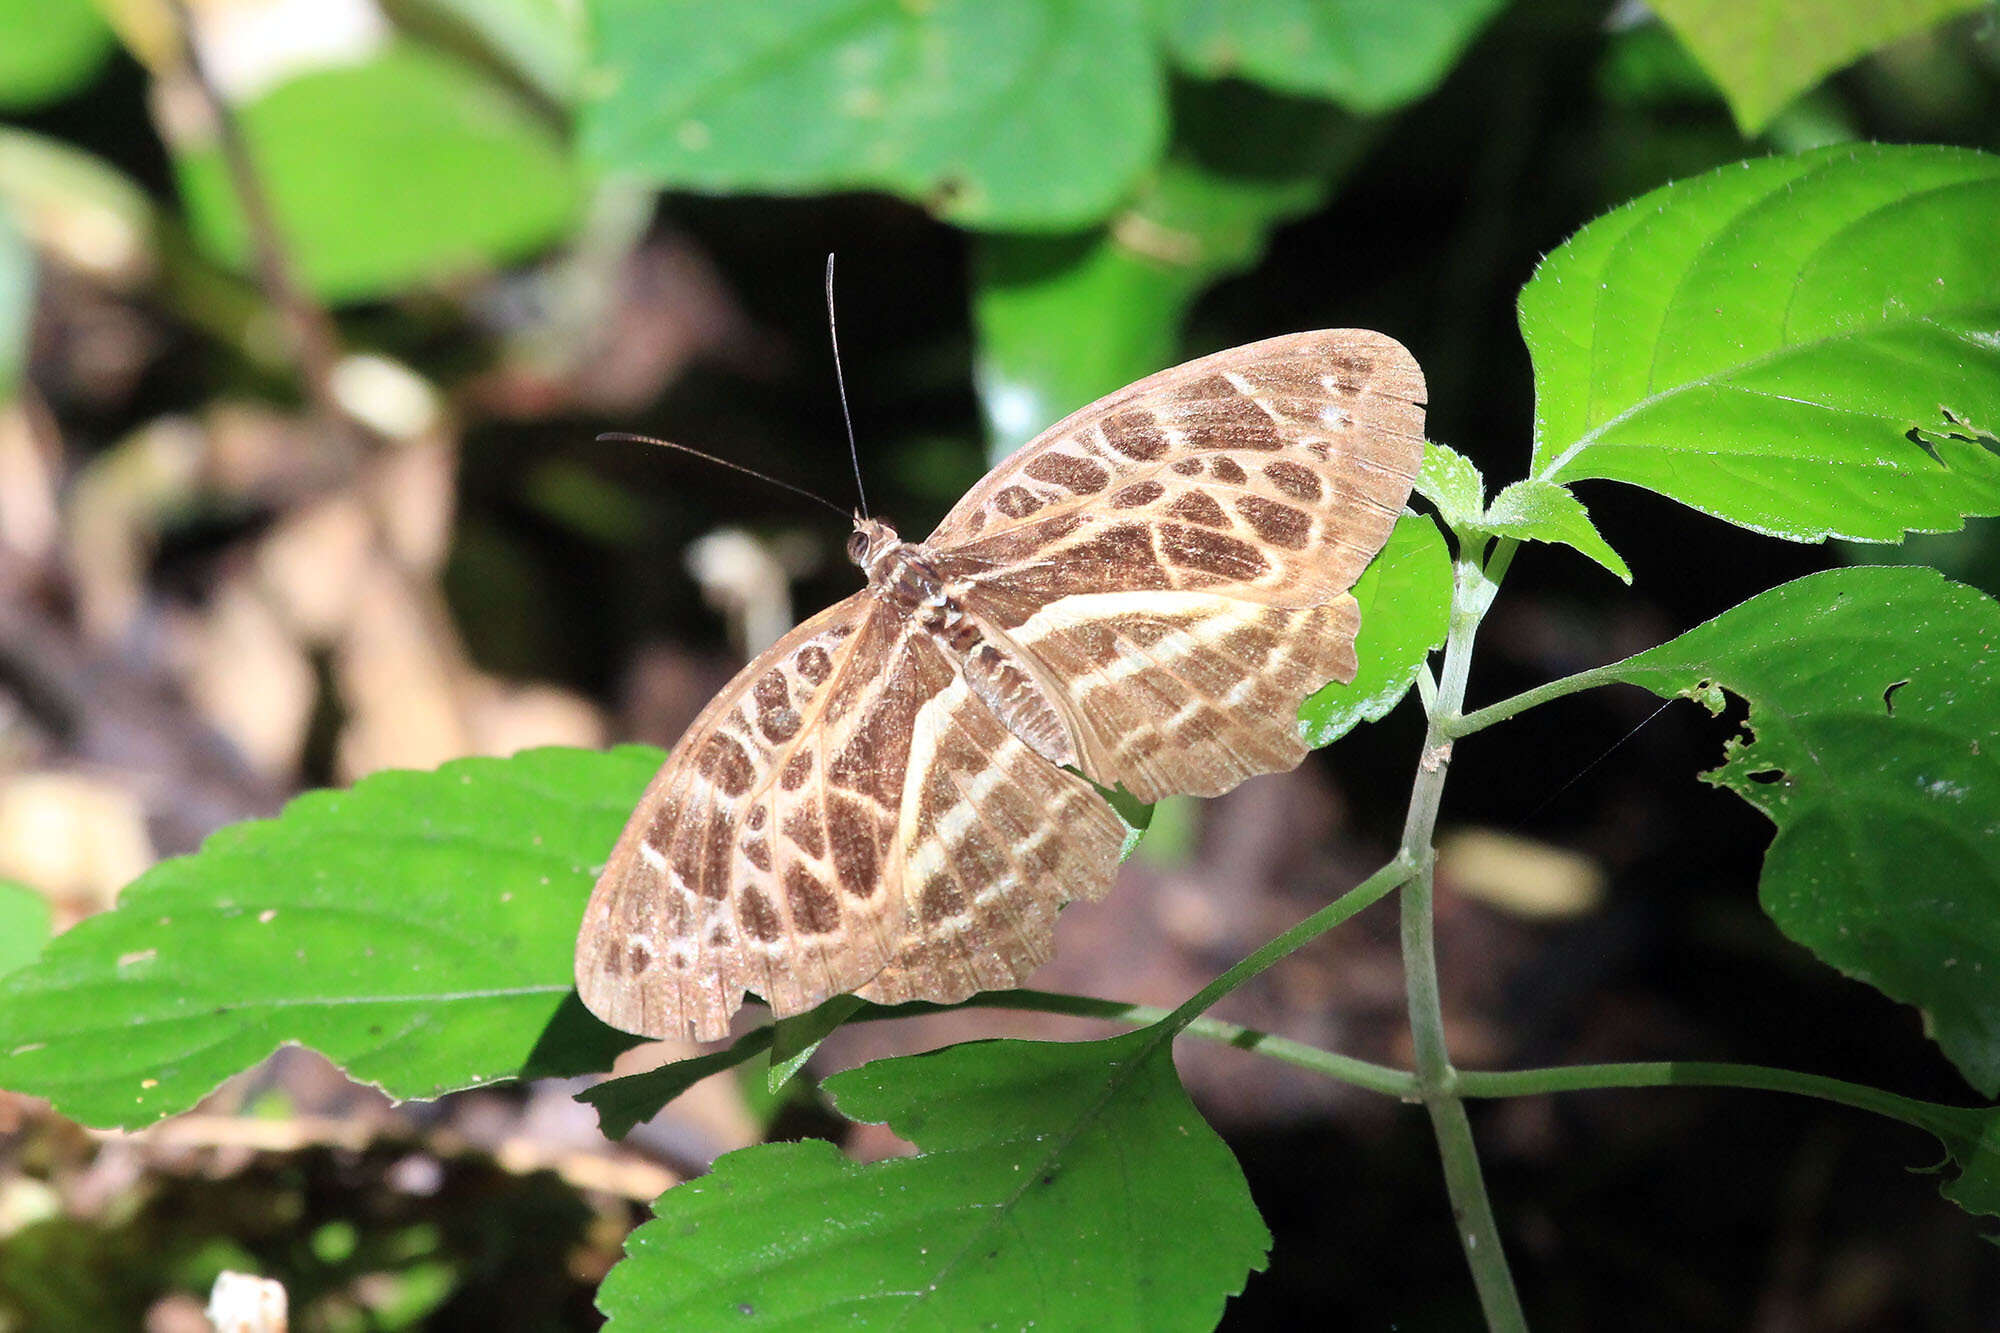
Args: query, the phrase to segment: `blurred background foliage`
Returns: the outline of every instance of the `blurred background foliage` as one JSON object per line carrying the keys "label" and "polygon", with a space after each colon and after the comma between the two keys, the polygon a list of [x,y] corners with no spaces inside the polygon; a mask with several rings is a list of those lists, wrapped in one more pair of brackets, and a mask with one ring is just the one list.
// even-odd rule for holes
{"label": "blurred background foliage", "polygon": [[[2000,37],[1991,5],[1958,2],[1322,0],[788,0],[724,6],[639,0],[199,0],[191,13],[164,0],[0,0],[0,970],[159,858],[309,786],[539,743],[668,742],[744,654],[853,584],[839,525],[785,492],[595,433],[637,429],[690,443],[846,501],[851,493],[819,288],[824,254],[837,251],[848,383],[872,505],[919,534],[996,458],[1075,405],[1185,356],[1298,328],[1374,326],[1409,344],[1429,374],[1432,430],[1503,483],[1526,465],[1531,401],[1512,300],[1540,257],[1589,218],[1655,185],[1749,155],[1863,138],[2000,147]],[[198,1327],[199,1292],[223,1265],[285,1277],[300,1328],[589,1327],[588,1296],[645,1197],[726,1147],[827,1124],[720,1080],[614,1152],[556,1084],[397,1108],[291,1051],[147,1136],[85,1136],[25,1099],[0,1098],[0,1328]],[[1455,1055],[1467,1065],[1680,1055],[1768,1060],[1952,1101],[1966,1092],[1902,1008],[1819,967],[1767,928],[1753,896],[1765,825],[1690,776],[1716,759],[1729,725],[1671,709],[1573,786],[1563,784],[1645,719],[1649,706],[1618,692],[1558,703],[1458,755],[1439,920]],[[1689,1091],[1488,1106],[1480,1128],[1528,1302],[1555,1328],[1968,1329],[2000,1326],[1992,1257],[1925,1182],[1905,1180],[1878,1127],[1829,1108]],[[1419,730],[1411,705],[1306,766],[1203,807],[1169,802],[1110,903],[1073,912],[1044,984],[1167,1004],[1370,864],[1392,839]],[[1433,1162],[1418,1121],[1225,1052],[1186,1057],[1187,1080],[1242,1156],[1278,1246],[1230,1322],[1464,1328],[1472,1317]],[[1994,523],[1885,548],[1788,548],[1600,482],[1584,493],[1638,589],[1551,547],[1526,551],[1491,622],[1481,699],[1638,649],[1785,578],[1841,560],[1919,560],[2000,591]],[[1379,1058],[1404,1057],[1392,921],[1366,917],[1237,999],[1229,1016]],[[999,1028],[989,1015],[837,1036],[834,1063]]]}

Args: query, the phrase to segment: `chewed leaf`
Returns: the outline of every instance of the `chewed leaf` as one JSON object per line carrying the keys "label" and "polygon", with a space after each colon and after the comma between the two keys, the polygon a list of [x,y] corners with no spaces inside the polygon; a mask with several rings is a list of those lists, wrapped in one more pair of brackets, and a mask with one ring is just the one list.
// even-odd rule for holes
{"label": "chewed leaf", "polygon": [[668,1190],[600,1290],[611,1330],[715,1326],[752,1320],[792,1327],[826,1327],[864,1314],[873,1327],[1208,1329],[1251,1271],[1262,1267],[1269,1240],[1233,1157],[1190,1104],[1174,1073],[1168,1041],[1146,1030],[1095,1043],[977,1042],[925,1055],[876,1062],[827,1080],[842,1113],[888,1125],[920,1147],[918,1156],[857,1165],[819,1142],[767,1145],[725,1155],[710,1175]]}
{"label": "chewed leaf", "polygon": [[1749,701],[1748,739],[1736,741],[1708,779],[1758,806],[1778,827],[1761,875],[1761,901],[1782,931],[1843,971],[1925,1011],[1934,1038],[1972,1084],[1990,1096],[2000,1093],[2000,602],[1921,567],[1873,567],[1816,574],[1767,592],[1661,646],[1620,663],[1609,673],[1669,697],[1680,693],[1714,704],[1721,689]]}
{"label": "chewed leaf", "polygon": [[1898,540],[1905,531],[1955,530],[1966,516],[2000,514],[2000,449],[1953,424],[1970,414],[1990,431],[2000,386],[2000,247],[1991,244],[1992,220],[2000,214],[2000,157],[1960,149],[1846,145],[1795,156],[1753,160],[1665,187],[1591,223],[1547,259],[1521,295],[1520,322],[1534,359],[1537,397],[1533,477],[1542,481],[1618,480],[1642,486],[1740,526],[1792,540]]}
{"label": "chewed leaf", "polygon": [[275,819],[233,826],[213,835],[198,853],[158,865],[125,890],[116,909],[85,920],[49,943],[37,961],[0,980],[0,1087],[49,1097],[66,1114],[93,1126],[139,1126],[177,1112],[288,1041],[309,1046],[398,1098],[426,1097],[499,1079],[602,1069],[633,1039],[596,1023],[573,999],[571,958],[576,926],[597,868],[660,757],[656,750],[628,746],[609,753],[556,749],[457,761],[430,773],[390,772],[295,800]]}

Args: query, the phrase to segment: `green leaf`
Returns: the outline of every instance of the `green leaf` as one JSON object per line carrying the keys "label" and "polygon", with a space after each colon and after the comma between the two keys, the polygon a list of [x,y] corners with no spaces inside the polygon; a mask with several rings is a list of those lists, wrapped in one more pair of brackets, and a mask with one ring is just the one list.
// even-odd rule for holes
{"label": "green leaf", "polygon": [[806,1013],[775,1021],[767,1077],[767,1090],[775,1095],[799,1072],[825,1038],[868,1003],[852,993],[834,996]]}
{"label": "green leaf", "polygon": [[1485,509],[1483,478],[1475,465],[1451,448],[1434,441],[1427,441],[1421,468],[1414,489],[1435,507],[1446,528],[1456,533],[1470,532],[1477,527]]}
{"label": "green leaf", "polygon": [[1747,136],[1762,130],[1787,103],[1828,75],[1868,53],[1926,29],[1951,16],[1988,7],[1988,0],[1871,0],[1859,5],[1850,0],[1654,0],[1653,8],[1686,45],[1724,93],[1739,127]]}
{"label": "green leaf", "polygon": [[990,460],[997,462],[1062,415],[1178,360],[1186,313],[1201,293],[1221,277],[1251,268],[1261,257],[1271,228],[1317,208],[1334,182],[1373,141],[1374,129],[1323,104],[1283,100],[1241,84],[1177,89],[1174,119],[1179,136],[1168,158],[1144,179],[1113,225],[1096,232],[1057,238],[994,234],[980,239],[975,273],[974,317],[979,339],[975,375],[988,428]]}
{"label": "green leaf", "polygon": [[584,61],[584,38],[581,13],[567,0],[397,0],[395,18],[402,29],[436,35],[442,44],[464,43],[498,63],[557,106],[568,106],[577,98]]}
{"label": "green leaf", "polygon": [[[578,184],[557,133],[503,90],[454,61],[407,44],[360,65],[315,71],[289,80],[240,108],[240,120],[278,223],[307,284],[322,297],[339,302],[384,296],[418,283],[520,258],[564,235],[578,207]],[[212,144],[184,150],[175,163],[195,234],[212,253],[247,267],[250,247],[223,157]]]}
{"label": "green leaf", "polygon": [[1152,1028],[1100,1042],[979,1041],[920,1056],[879,1061],[829,1079],[826,1085],[845,1115],[888,1125],[919,1145],[921,1155],[861,1165],[822,1142],[764,1145],[720,1157],[712,1174],[667,1191],[599,1291],[610,1330],[716,1326],[754,1321],[791,1327],[827,1327],[839,1322],[936,1328],[1209,1329],[1252,1270],[1262,1268],[1269,1241],[1234,1159],[1188,1101],[1173,1070],[1169,1041]]}
{"label": "green leaf", "polygon": [[1246,78],[1292,93],[1330,99],[1359,112],[1387,111],[1430,92],[1504,0],[1167,0],[1163,7],[1168,35],[1177,59],[1187,69],[1206,78]]}
{"label": "green leaf", "polygon": [[29,886],[0,878],[0,977],[24,966],[34,959],[50,936],[52,921],[51,908],[46,897]]}
{"label": "green leaf", "polygon": [[1991,242],[2000,207],[2000,158],[1960,149],[1864,145],[1751,161],[1663,188],[1591,224],[1547,259],[1521,295],[1520,321],[1534,360],[1537,394],[1533,476],[1546,482],[1606,478],[1643,486],[1732,523],[1791,540],[1896,540],[1904,532],[1955,529],[1965,516],[2000,513],[2000,449],[1991,442],[2000,418],[2000,247]]}
{"label": "green leaf", "polygon": [[12,400],[25,367],[28,334],[34,306],[37,274],[36,254],[14,222],[12,212],[5,197],[0,195],[0,408],[5,408]]}
{"label": "green leaf", "polygon": [[1917,1118],[1940,1139],[1949,1161],[1959,1169],[1958,1177],[1940,1186],[1942,1195],[1967,1212],[1987,1216],[2000,1216],[2000,1108],[1932,1106],[1916,1103],[1923,1111]]}
{"label": "green leaf", "polygon": [[718,6],[686,0],[594,0],[596,54],[580,128],[586,154],[609,171],[636,174],[662,186],[700,191],[806,193],[875,188],[903,195],[962,225],[1033,230],[1079,228],[1106,217],[1159,154],[1165,136],[1165,78],[1143,0],[1023,0],[997,5],[978,0],[767,0]]}
{"label": "green leaf", "polygon": [[1565,486],[1529,478],[1504,487],[1477,525],[1494,536],[1567,544],[1604,567],[1629,585],[1633,575],[1620,555],[1605,542],[1592,523],[1584,506]]}
{"label": "green leaf", "polygon": [[974,378],[987,428],[989,460],[997,463],[1069,411],[1175,362],[1181,322],[1199,280],[1134,255],[1106,232],[1061,239],[991,235],[978,240],[973,312],[978,338]]}
{"label": "green leaf", "polygon": [[574,935],[595,873],[661,757],[656,750],[629,746],[607,753],[546,748],[505,759],[466,758],[429,773],[389,772],[295,800],[275,819],[233,826],[214,834],[197,854],[159,864],[125,890],[116,909],[85,920],[50,943],[37,962],[0,980],[0,1087],[46,1096],[71,1117],[96,1126],[138,1126],[186,1109],[221,1082],[290,1041],[309,1046],[397,1098],[425,1097],[501,1079],[602,1069],[636,1039],[611,1031],[582,1011],[571,984]]}
{"label": "green leaf", "polygon": [[1778,826],[1761,874],[1760,899],[1782,931],[1843,971],[1925,1011],[1929,1031],[1972,1084],[1990,1097],[2000,1092],[2000,602],[1921,567],[1875,567],[1831,571],[1782,585],[1604,673],[1670,697],[1681,693],[1719,709],[1723,688],[1749,702],[1748,738],[1732,741],[1708,781],[1740,794]]}
{"label": "green leaf", "polygon": [[1356,645],[1359,667],[1355,679],[1347,684],[1329,684],[1306,700],[1300,710],[1303,738],[1312,748],[1329,744],[1360,723],[1381,720],[1408,692],[1429,653],[1443,643],[1448,625],[1452,579],[1450,559],[1438,529],[1428,517],[1407,514],[1398,521],[1386,546],[1364,573],[1353,590],[1361,608],[1361,625]]}
{"label": "green leaf", "polygon": [[24,110],[70,93],[91,79],[115,46],[113,34],[91,0],[0,0],[0,99],[0,110]]}
{"label": "green leaf", "polygon": [[750,1031],[724,1050],[672,1062],[641,1073],[605,1080],[577,1094],[575,1099],[597,1110],[601,1132],[609,1138],[621,1139],[636,1126],[653,1118],[668,1104],[708,1076],[740,1066],[771,1047],[774,1028],[770,1024]]}

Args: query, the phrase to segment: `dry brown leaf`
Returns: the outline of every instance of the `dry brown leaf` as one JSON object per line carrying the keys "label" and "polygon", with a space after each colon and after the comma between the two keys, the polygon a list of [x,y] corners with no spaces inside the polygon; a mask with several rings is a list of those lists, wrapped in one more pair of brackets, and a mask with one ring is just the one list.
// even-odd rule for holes
{"label": "dry brown leaf", "polygon": [[319,683],[307,654],[247,576],[226,576],[200,617],[184,623],[178,646],[179,667],[189,698],[260,774],[280,778],[297,772],[317,696]]}
{"label": "dry brown leaf", "polygon": [[41,771],[0,777],[0,876],[18,880],[46,892],[70,920],[109,906],[119,889],[146,869],[156,859],[140,801],[128,790],[110,780],[75,772]]}
{"label": "dry brown leaf", "polygon": [[1536,920],[1554,920],[1580,916],[1595,909],[1603,897],[1604,872],[1595,860],[1533,839],[1493,830],[1460,829],[1445,834],[1437,840],[1437,873],[1461,894],[1520,917]]}

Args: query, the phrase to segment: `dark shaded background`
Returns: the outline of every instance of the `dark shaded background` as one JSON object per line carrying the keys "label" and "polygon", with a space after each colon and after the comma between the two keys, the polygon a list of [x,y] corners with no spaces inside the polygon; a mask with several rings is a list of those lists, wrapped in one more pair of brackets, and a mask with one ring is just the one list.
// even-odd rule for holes
{"label": "dark shaded background", "polygon": [[[802,612],[853,589],[839,521],[794,497],[659,451],[592,440],[601,429],[647,430],[846,499],[850,493],[818,283],[825,252],[841,256],[841,334],[862,463],[875,509],[921,533],[984,468],[968,318],[968,238],[902,203],[860,196],[823,200],[665,198],[632,262],[610,359],[538,378],[496,357],[529,298],[510,275],[341,315],[350,343],[383,348],[449,388],[463,422],[445,591],[473,663],[500,678],[554,683],[601,707],[608,735],[667,742],[736,661],[723,626],[682,568],[687,544],[722,523],[795,535],[819,563],[794,589]],[[1859,137],[2000,146],[2000,94],[1990,17],[1909,45],[1836,78],[1757,143],[1743,142],[1717,99],[1657,27],[1607,32],[1596,9],[1535,5],[1501,17],[1437,93],[1395,119],[1324,210],[1277,233],[1262,264],[1203,296],[1185,334],[1189,354],[1297,329],[1347,324],[1388,330],[1416,352],[1431,382],[1430,429],[1502,483],[1525,470],[1532,396],[1512,300],[1540,257],[1593,216],[1657,184],[1844,125]],[[1776,934],[1755,905],[1764,821],[1696,779],[1737,723],[1616,689],[1557,702],[1459,747],[1443,820],[1581,850],[1606,876],[1602,902],[1546,921],[1442,881],[1439,943],[1454,1054],[1471,1067],[1677,1057],[1777,1063],[1949,1102],[1972,1098],[1908,1010],[1843,979]],[[1542,1329],[1969,1330],[2000,1327],[2000,1277],[1977,1224],[1937,1198],[1926,1140],[1854,1112],[1766,1094],[1677,1090],[1584,1094],[1473,1108],[1493,1193],[1528,1306]],[[376,1145],[143,1158],[120,1209],[73,1204],[70,1223],[14,1232],[0,1261],[0,1292],[49,1322],[82,1317],[76,1285],[120,1273],[119,1315],[152,1311],[225,1250],[294,1278],[295,1299],[379,1312],[351,1292],[369,1272],[417,1281],[391,1241],[417,1227],[452,1275],[429,1327],[587,1327],[588,1293],[637,1210],[483,1157],[441,1158],[428,1193],[397,1184],[438,1124],[501,1124],[475,1146],[532,1138],[557,1091],[481,1094],[389,1115],[336,1081],[278,1063],[233,1105],[278,1091],[293,1112],[374,1117]],[[1414,1110],[1331,1089],[1231,1052],[1187,1048],[1186,1076],[1239,1155],[1277,1240],[1269,1269],[1230,1310],[1227,1327],[1467,1328],[1478,1321],[1426,1124]],[[1171,844],[1137,859],[1109,904],[1072,914],[1042,985],[1169,1004],[1380,859],[1399,829],[1421,727],[1414,703],[1281,778],[1176,817]],[[144,635],[112,653],[77,640],[61,572],[10,570],[3,684],[15,702],[15,750],[46,766],[184,763],[201,776],[146,811],[158,853],[185,852],[218,821],[268,812],[288,791],[337,779],[330,689],[296,773],[248,774],[187,711]],[[1487,626],[1472,695],[1480,703],[1650,644],[1790,577],[1872,553],[1770,542],[1642,494],[1595,482],[1582,497],[1638,578],[1632,590],[1562,548],[1525,549]],[[159,309],[56,279],[42,293],[32,379],[75,470],[136,425],[230,395],[296,406],[296,388]],[[1392,914],[1381,906],[1236,998],[1224,1014],[1378,1059],[1406,1055]],[[141,71],[121,58],[85,92],[16,122],[90,148],[171,200]],[[156,608],[195,607],[276,511],[254,500],[191,509],[165,527],[145,573]],[[89,1180],[100,1148],[29,1107],[1,1119],[0,1170],[17,1179]],[[832,1064],[985,1030],[1078,1032],[985,1016],[979,1026],[876,1027],[829,1047]],[[2000,545],[1989,521],[1917,552],[1996,591]],[[136,372],[111,385],[90,375],[93,321],[116,318],[146,341]],[[647,1142],[676,1170],[697,1167],[716,1140],[668,1125]],[[84,698],[52,705],[27,686],[65,661]],[[610,413],[584,379],[630,372],[629,410]],[[781,1129],[832,1133],[833,1121],[795,1107]],[[115,720],[109,741],[63,709]],[[351,1220],[347,1252],[325,1222]]]}

